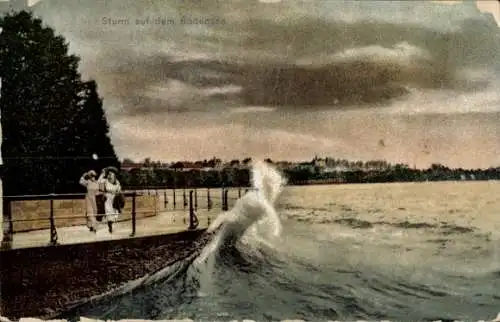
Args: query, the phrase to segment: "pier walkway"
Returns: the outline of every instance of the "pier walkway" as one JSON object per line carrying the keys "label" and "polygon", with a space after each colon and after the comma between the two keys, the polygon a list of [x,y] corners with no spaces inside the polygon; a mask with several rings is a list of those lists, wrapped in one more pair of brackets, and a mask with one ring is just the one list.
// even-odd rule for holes
{"label": "pier walkway", "polygon": [[[71,225],[64,222],[68,217],[58,217],[58,210],[53,210],[55,202],[59,202],[59,196],[43,199],[51,202],[50,213],[42,209],[35,209],[35,213],[41,213],[35,217],[44,217],[34,221],[44,221],[46,225],[40,229],[35,229],[28,231],[19,231],[13,228],[13,224],[34,219],[27,219],[16,220],[17,216],[15,212],[10,209],[12,218],[11,222],[4,216],[3,220],[4,228],[4,234],[2,242],[2,250],[52,246],[59,245],[89,243],[101,241],[125,239],[149,236],[172,234],[195,229],[206,229],[217,216],[235,202],[244,192],[245,188],[220,189],[203,189],[176,189],[133,190],[133,194],[143,196],[155,196],[154,214],[140,217],[140,208],[131,212],[137,214],[134,222],[129,209],[125,215],[124,220],[117,222],[113,224],[113,234],[109,233],[106,222],[98,222],[97,232],[91,232],[84,223],[85,214],[80,214],[77,210],[80,223]],[[9,224],[11,225],[11,239],[6,239],[5,233]],[[195,214],[195,226],[190,228],[192,214]],[[78,217],[69,217],[73,219]]]}
{"label": "pier walkway", "polygon": [[[98,229],[96,233],[92,232],[84,225],[57,228],[58,244],[74,244],[139,237],[150,236],[165,234],[173,234],[188,230],[189,223],[185,212],[180,210],[175,212],[170,211],[162,212],[152,217],[142,218],[137,220],[136,233],[131,237],[131,225],[130,221],[124,221],[115,223],[113,227],[113,233],[110,234],[106,223],[98,223]],[[50,246],[51,229],[44,229],[27,232],[18,232],[13,235],[11,249]],[[214,209],[210,211],[206,210],[197,214],[199,222],[197,229],[206,229],[211,221],[222,211],[218,209]]]}

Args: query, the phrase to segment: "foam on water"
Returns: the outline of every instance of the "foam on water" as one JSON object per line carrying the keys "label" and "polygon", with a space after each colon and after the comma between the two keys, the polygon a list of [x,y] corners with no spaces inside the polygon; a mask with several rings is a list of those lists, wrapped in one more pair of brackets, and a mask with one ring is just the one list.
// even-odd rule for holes
{"label": "foam on water", "polygon": [[236,203],[232,209],[219,215],[215,221],[208,227],[208,232],[218,231],[216,236],[213,240],[204,250],[196,262],[203,261],[214,252],[223,250],[224,246],[233,247],[245,237],[247,237],[247,233],[261,240],[272,240],[280,237],[282,230],[282,225],[274,205],[286,182],[282,176],[273,168],[269,165],[263,162],[258,161],[253,164],[251,175],[253,189],[240,198]]}
{"label": "foam on water", "polygon": [[216,257],[229,248],[236,247],[237,243],[242,242],[250,246],[257,242],[272,247],[272,243],[281,236],[282,225],[274,205],[286,182],[276,169],[260,160],[253,163],[251,174],[251,180],[253,188],[238,200],[232,209],[219,215],[215,221],[208,227],[208,232],[213,232],[217,230],[217,234],[210,243],[206,246],[195,260],[189,269],[189,278],[198,282],[199,288],[198,295],[203,296],[210,294],[214,269],[216,262]]}

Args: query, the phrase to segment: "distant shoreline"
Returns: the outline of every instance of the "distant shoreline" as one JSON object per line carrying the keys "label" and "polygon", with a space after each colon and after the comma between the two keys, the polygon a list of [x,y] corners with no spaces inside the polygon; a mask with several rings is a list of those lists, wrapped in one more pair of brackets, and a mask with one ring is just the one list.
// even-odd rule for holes
{"label": "distant shoreline", "polygon": [[[329,185],[333,186],[350,185],[386,184],[416,183],[443,183],[447,182],[460,183],[476,183],[490,181],[500,182],[500,179],[486,179],[482,180],[432,180],[426,181],[402,181],[380,182],[332,182],[332,180],[312,180],[301,182],[287,183],[286,186],[296,187],[307,186],[325,186]],[[243,191],[247,189],[253,189],[249,186],[233,186],[217,187],[195,186],[178,187],[166,186],[146,186],[142,187],[138,186],[132,187],[125,187],[126,190],[134,190],[138,191],[143,190],[147,191],[158,190],[177,190],[204,189],[240,189]]]}
{"label": "distant shoreline", "polygon": [[420,183],[443,182],[467,183],[473,182],[496,181],[496,182],[500,181],[499,179],[480,179],[476,180],[429,180],[421,181],[423,180],[407,181],[398,181],[376,182],[338,182],[334,180],[310,180],[301,182],[297,182],[287,185],[290,186],[300,186],[323,185],[341,185],[364,184],[381,184],[404,183]]}
{"label": "distant shoreline", "polygon": [[[383,161],[373,161],[364,163],[350,162],[343,160],[332,161],[316,159],[312,161],[296,164],[280,162],[265,161],[274,165],[286,178],[288,185],[300,186],[305,185],[333,185],[405,182],[473,181],[500,180],[500,167],[484,169],[451,169],[440,164],[433,164],[429,169],[415,169],[403,164],[391,165]],[[178,162],[169,166],[151,162],[141,165],[126,162],[123,166],[121,177],[122,186],[137,187],[189,188],[246,187],[250,185],[251,179],[251,167],[247,159],[242,161],[234,160],[226,164],[217,160],[194,162]],[[339,166],[351,168],[338,168]]]}

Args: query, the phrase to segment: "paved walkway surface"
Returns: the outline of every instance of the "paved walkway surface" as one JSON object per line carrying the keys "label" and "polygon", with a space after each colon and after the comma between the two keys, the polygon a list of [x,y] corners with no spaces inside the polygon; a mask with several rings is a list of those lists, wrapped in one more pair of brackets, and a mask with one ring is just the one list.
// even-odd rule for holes
{"label": "paved walkway surface", "polygon": [[[158,195],[158,203],[161,208],[156,216],[138,219],[136,223],[136,237],[176,233],[186,231],[189,224],[189,211],[187,205],[189,198],[189,191],[194,189],[179,189],[175,190],[176,209],[174,205],[174,191],[170,189],[166,190],[159,189],[157,190],[136,190],[146,195]],[[59,244],[73,244],[129,238],[132,231],[132,222],[129,220],[124,222],[114,223],[113,234],[109,234],[107,224],[99,223],[97,234],[90,232],[86,226],[60,227],[56,225]],[[199,206],[196,212],[199,222],[198,228],[204,228],[208,227],[209,222],[214,220],[222,211],[222,189],[210,189],[210,197],[213,209],[207,210],[208,194],[208,189],[197,189],[195,202]],[[47,246],[50,242],[50,229],[14,233],[10,249]],[[245,188],[230,188],[228,196],[229,208],[245,192]],[[0,222],[3,222],[3,213],[0,201]],[[4,229],[0,229],[0,241],[3,237]],[[0,196],[2,196],[2,187],[0,183]],[[186,208],[182,207],[186,200]]]}
{"label": "paved walkway surface", "polygon": [[[132,231],[132,222],[129,220],[113,224],[113,234],[110,234],[106,223],[99,223],[97,233],[90,232],[86,226],[61,227],[57,228],[58,244],[74,244],[108,240],[113,240],[129,238]],[[146,218],[137,219],[135,237],[140,237],[165,234],[176,233],[186,231],[189,225],[189,214],[183,210],[171,210],[161,212],[154,216]],[[36,231],[17,233],[14,234],[11,248],[15,249],[33,247],[41,247],[49,245],[50,239],[50,229],[45,229]],[[197,213],[199,223],[198,228],[207,228],[210,222],[214,220],[221,211],[220,209],[215,209],[211,210],[199,210]]]}

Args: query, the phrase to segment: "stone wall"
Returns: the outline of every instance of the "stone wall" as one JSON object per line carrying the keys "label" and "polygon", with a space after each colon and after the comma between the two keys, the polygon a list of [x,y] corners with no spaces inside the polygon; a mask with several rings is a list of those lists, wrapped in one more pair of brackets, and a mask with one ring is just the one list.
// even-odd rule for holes
{"label": "stone wall", "polygon": [[[209,242],[210,234],[204,234],[204,230],[193,230],[174,234],[122,239],[79,244],[29,248],[0,251],[0,284],[2,288],[0,306],[0,315],[16,320],[22,317],[40,317],[51,320],[71,307],[73,303],[104,293],[186,258],[198,252]],[[74,313],[78,316],[77,308]]]}
{"label": "stone wall", "polygon": [[[21,201],[11,201],[11,210],[13,222],[13,228],[14,232],[19,232],[46,229],[50,228],[50,200],[25,200]],[[53,200],[53,204],[55,223],[56,227],[64,227],[82,225],[86,225],[86,220],[85,199],[67,199],[65,200]],[[157,214],[159,210],[159,198],[155,195],[140,195],[136,197],[136,218],[141,218],[153,216]],[[130,220],[132,216],[132,196],[125,196],[125,206],[119,219],[121,221]]]}

